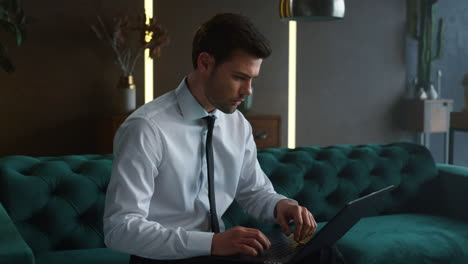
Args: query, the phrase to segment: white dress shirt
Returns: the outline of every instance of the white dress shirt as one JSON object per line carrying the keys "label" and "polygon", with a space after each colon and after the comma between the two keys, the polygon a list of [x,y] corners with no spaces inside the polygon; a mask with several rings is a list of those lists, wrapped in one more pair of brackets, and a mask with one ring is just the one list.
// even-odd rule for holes
{"label": "white dress shirt", "polygon": [[[206,120],[201,119],[208,114],[194,98],[183,80],[177,89],[167,93],[138,109],[124,122],[117,132],[114,139],[114,159],[111,178],[108,188],[105,202],[104,223],[105,242],[108,247],[118,251],[153,259],[178,259],[206,255],[210,255],[213,234],[209,225],[209,206],[205,151],[207,128]],[[262,221],[275,222],[274,209],[277,202],[287,198],[275,192],[270,181],[259,166],[256,149],[250,124],[238,110],[229,115],[216,110],[212,113],[216,118],[213,134],[213,148],[216,207],[221,231],[225,229],[221,217],[235,198],[248,214]]]}

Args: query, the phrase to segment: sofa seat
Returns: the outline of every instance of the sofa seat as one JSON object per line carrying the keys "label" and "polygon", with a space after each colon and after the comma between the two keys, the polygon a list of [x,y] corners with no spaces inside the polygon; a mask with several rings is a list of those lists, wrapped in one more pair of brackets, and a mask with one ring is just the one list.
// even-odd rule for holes
{"label": "sofa seat", "polygon": [[82,263],[91,264],[129,264],[130,255],[121,253],[105,248],[94,248],[92,249],[69,250],[59,251],[51,251],[44,253],[38,255],[36,259],[36,264],[84,264]]}
{"label": "sofa seat", "polygon": [[468,263],[468,222],[440,216],[415,214],[398,214],[392,215],[369,217],[360,220],[337,244],[348,263],[384,264],[397,263],[421,263],[430,264],[435,263],[456,264]]}

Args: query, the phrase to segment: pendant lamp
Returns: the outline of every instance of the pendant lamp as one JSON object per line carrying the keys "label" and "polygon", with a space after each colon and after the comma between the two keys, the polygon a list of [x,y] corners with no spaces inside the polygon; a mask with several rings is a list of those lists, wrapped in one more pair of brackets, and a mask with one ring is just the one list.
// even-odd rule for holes
{"label": "pendant lamp", "polygon": [[340,19],[344,18],[345,12],[345,5],[344,0],[280,0],[280,18],[284,20],[308,21],[327,20],[331,20]]}

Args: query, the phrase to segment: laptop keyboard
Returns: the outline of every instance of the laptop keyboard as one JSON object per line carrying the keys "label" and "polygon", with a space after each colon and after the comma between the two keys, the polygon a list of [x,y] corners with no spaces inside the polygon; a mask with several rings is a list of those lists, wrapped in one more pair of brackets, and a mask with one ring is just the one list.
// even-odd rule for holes
{"label": "laptop keyboard", "polygon": [[294,255],[307,241],[311,239],[312,236],[307,238],[302,241],[298,242],[294,241],[293,234],[288,237],[282,236],[272,237],[274,238],[269,238],[272,245],[269,249],[263,252],[260,256],[270,259],[282,259],[289,256]]}

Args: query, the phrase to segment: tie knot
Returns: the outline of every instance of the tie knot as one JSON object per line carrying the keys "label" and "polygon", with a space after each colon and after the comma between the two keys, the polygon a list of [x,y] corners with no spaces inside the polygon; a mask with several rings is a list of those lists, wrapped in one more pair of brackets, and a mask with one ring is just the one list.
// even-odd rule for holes
{"label": "tie knot", "polygon": [[202,118],[207,121],[208,127],[211,128],[214,126],[214,123],[216,119],[214,116],[210,115],[206,116]]}

